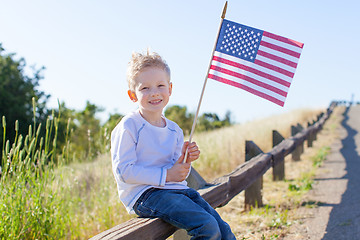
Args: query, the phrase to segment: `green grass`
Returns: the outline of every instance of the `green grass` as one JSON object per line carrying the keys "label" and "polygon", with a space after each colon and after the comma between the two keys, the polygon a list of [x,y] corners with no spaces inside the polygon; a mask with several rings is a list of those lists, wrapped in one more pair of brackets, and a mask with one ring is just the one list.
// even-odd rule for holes
{"label": "green grass", "polygon": [[317,167],[321,166],[326,157],[330,152],[331,148],[328,146],[321,148],[319,152],[312,158],[313,164],[316,168]]}
{"label": "green grass", "polygon": [[29,126],[29,130],[27,136],[18,135],[18,121],[15,125],[16,136],[12,145],[8,139],[5,144],[6,122],[5,116],[2,118],[2,122],[4,141],[4,145],[2,149],[2,164],[0,183],[0,239],[57,239],[64,238],[69,231],[68,225],[69,219],[65,204],[57,196],[61,189],[48,187],[54,177],[53,172],[56,155],[56,142],[58,118],[52,115],[52,120],[47,120],[45,139],[40,136],[41,124],[37,125],[35,120],[33,126]]}
{"label": "green grass", "polygon": [[289,191],[299,193],[297,194],[302,194],[312,189],[313,188],[312,186],[314,182],[313,179],[313,177],[315,173],[314,168],[311,172],[307,173],[303,173],[301,177],[298,179],[289,184],[288,189]]}

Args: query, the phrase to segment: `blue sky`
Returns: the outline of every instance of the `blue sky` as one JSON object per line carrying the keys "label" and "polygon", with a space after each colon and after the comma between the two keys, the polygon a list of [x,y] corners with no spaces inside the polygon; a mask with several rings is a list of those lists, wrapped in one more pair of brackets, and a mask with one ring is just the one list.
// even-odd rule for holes
{"label": "blue sky", "polygon": [[[0,41],[7,52],[15,52],[16,56],[25,58],[29,66],[34,65],[38,68],[45,65],[44,78],[40,83],[40,89],[52,96],[49,102],[50,107],[57,107],[57,99],[66,103],[67,107],[79,110],[84,108],[87,100],[107,110],[100,116],[105,119],[109,113],[126,113],[137,108],[127,97],[126,67],[133,51],[143,51],[148,47],[162,55],[170,66],[172,72],[173,92],[169,105],[187,106],[189,111],[195,112],[210,59],[220,21],[221,12],[225,1],[156,0],[150,1],[144,0],[124,1],[66,0],[60,1],[48,0],[0,0]],[[200,112],[215,112],[222,118],[227,111],[232,111],[233,121],[242,122],[285,112],[300,108],[316,108],[327,107],[332,99],[350,99],[353,93],[356,100],[360,100],[360,80],[356,71],[359,67],[360,1],[309,1],[271,1],[267,0],[249,1],[229,0],[226,19],[271,32],[304,43],[303,51],[284,108],[239,89],[209,79]]]}

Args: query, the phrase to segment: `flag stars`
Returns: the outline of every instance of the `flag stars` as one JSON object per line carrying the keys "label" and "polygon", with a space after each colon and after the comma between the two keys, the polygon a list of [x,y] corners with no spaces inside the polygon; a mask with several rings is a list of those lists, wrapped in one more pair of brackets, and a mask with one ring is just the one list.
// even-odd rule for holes
{"label": "flag stars", "polygon": [[261,34],[260,30],[254,29],[249,27],[234,23],[228,22],[230,23],[224,23],[227,25],[223,25],[224,29],[223,29],[218,42],[217,49],[227,54],[239,57],[245,60],[252,61],[255,59],[256,55],[261,39],[262,34]]}

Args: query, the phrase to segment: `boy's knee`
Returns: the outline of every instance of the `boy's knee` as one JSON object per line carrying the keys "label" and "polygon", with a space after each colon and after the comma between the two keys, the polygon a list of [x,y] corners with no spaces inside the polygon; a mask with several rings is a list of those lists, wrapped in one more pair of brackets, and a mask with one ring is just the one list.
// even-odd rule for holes
{"label": "boy's knee", "polygon": [[197,230],[197,237],[205,239],[209,239],[214,240],[221,239],[221,232],[218,223],[215,218],[211,216],[205,221],[203,223]]}

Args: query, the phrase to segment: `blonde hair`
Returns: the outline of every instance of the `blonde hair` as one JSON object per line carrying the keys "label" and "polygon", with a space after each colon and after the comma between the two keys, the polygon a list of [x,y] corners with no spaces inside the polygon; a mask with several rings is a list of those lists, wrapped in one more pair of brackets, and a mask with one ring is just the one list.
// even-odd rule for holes
{"label": "blonde hair", "polygon": [[130,90],[134,91],[135,85],[135,79],[138,74],[143,70],[148,67],[157,67],[163,70],[167,73],[169,77],[169,82],[170,80],[170,69],[166,62],[160,55],[155,52],[150,52],[150,49],[148,48],[146,53],[145,54],[134,52],[132,53],[132,57],[129,63],[128,64],[127,73],[127,77],[128,85]]}

